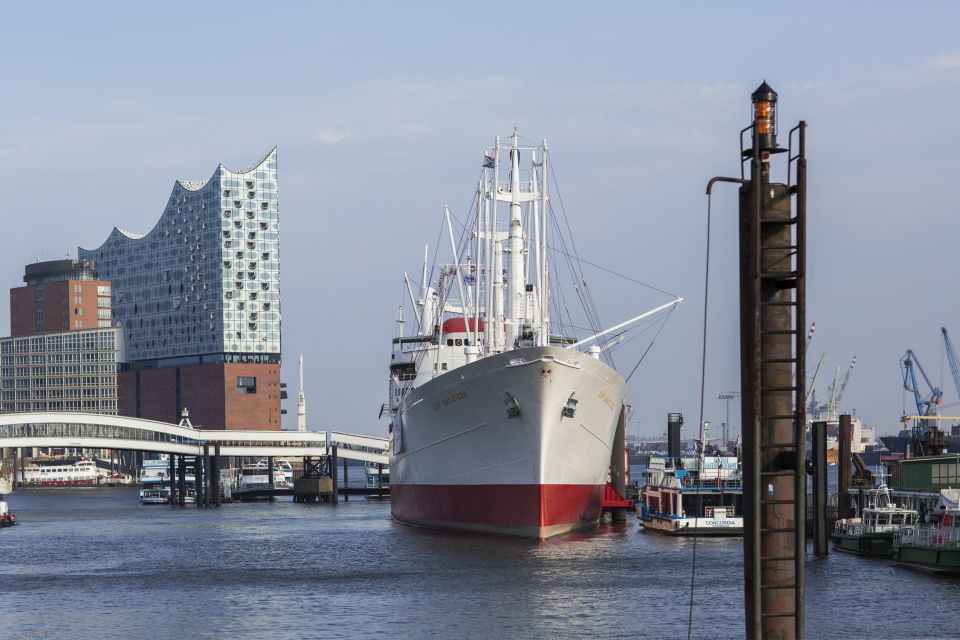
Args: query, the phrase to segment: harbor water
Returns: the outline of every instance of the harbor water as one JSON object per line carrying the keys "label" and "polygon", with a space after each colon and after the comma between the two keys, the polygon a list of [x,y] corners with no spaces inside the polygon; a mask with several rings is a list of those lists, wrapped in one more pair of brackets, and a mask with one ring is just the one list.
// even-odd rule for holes
{"label": "harbor water", "polygon": [[[135,487],[20,490],[7,497],[21,524],[0,532],[0,638],[286,638],[416,637],[421,638],[686,638],[693,541],[643,533],[632,513],[626,525],[602,524],[594,533],[569,535],[544,542],[435,532],[392,522],[387,501],[354,498],[338,505],[294,504],[288,497],[270,502],[229,504],[216,509],[139,505]],[[951,613],[960,601],[960,581],[899,568],[890,562],[833,553],[825,561],[811,560],[807,566],[807,631],[810,638],[900,638],[957,637],[958,629]],[[743,636],[741,539],[700,539],[697,543],[693,629],[696,638],[737,638]]]}

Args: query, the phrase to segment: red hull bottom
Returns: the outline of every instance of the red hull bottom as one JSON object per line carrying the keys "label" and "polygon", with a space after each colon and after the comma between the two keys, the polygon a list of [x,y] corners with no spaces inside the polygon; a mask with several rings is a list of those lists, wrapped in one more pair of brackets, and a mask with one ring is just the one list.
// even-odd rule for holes
{"label": "red hull bottom", "polygon": [[604,485],[413,485],[391,484],[391,506],[393,517],[402,522],[422,526],[544,539],[573,531],[595,526],[599,522]]}

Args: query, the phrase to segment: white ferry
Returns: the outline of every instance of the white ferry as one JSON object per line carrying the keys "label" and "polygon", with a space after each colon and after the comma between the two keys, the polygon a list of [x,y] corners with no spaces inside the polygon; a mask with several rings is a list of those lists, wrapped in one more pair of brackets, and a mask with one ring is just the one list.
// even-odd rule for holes
{"label": "white ferry", "polygon": [[738,536],[743,534],[742,468],[738,457],[719,454],[706,454],[703,445],[706,441],[706,424],[701,432],[699,452],[696,456],[675,458],[660,454],[652,454],[644,474],[645,484],[641,491],[636,510],[645,530],[675,535],[689,535]]}
{"label": "white ferry", "polygon": [[[239,486],[239,491],[247,491],[266,490],[270,488],[270,471],[266,462],[262,460],[256,463],[242,465]],[[282,469],[275,464],[272,470],[274,489],[286,489],[290,486]]]}
{"label": "white ferry", "polygon": [[82,459],[71,465],[42,465],[25,467],[22,472],[22,478],[25,485],[53,486],[84,485],[88,486],[97,484],[108,477],[108,472],[98,468],[93,460]]}

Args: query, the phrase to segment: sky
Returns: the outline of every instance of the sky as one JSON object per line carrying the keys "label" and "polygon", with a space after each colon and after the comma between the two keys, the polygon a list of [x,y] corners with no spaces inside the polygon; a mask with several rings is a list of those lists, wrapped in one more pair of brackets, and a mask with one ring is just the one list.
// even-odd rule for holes
{"label": "sky", "polygon": [[[738,175],[738,131],[749,123],[749,95],[764,79],[779,92],[781,135],[802,118],[808,123],[808,319],[818,326],[809,352],[810,374],[822,352],[828,353],[817,389],[823,395],[835,369],[858,360],[842,405],[885,434],[897,432],[901,413],[913,405],[902,389],[899,357],[911,347],[944,394],[944,413],[959,400],[944,357],[939,327],[960,332],[956,248],[960,235],[955,184],[960,136],[960,47],[956,35],[960,7],[947,3],[830,2],[754,5],[731,3],[416,3],[35,3],[8,5],[0,48],[0,175],[7,221],[0,258],[0,287],[20,286],[24,264],[100,245],[114,226],[144,233],[154,227],[176,179],[207,179],[219,163],[238,170],[278,146],[280,196],[283,377],[292,393],[284,426],[294,428],[298,354],[304,353],[308,428],[385,435],[387,423],[376,418],[387,395],[387,370],[403,271],[418,273],[424,244],[435,244],[444,204],[463,217],[471,200],[483,148],[516,127],[530,140],[548,139],[563,202],[582,258],[684,298],[629,382],[628,401],[635,410],[629,433],[652,437],[664,432],[667,412],[683,411],[689,424],[697,424],[703,311],[707,181],[715,175]],[[726,419],[719,393],[739,387],[736,193],[722,184],[714,193],[704,418],[717,425]],[[666,301],[662,294],[588,267],[585,272],[603,324],[612,325]],[[616,366],[628,374],[650,343],[642,336],[617,350]],[[740,404],[730,405],[736,434]],[[8,319],[8,300],[2,296],[0,316]]]}

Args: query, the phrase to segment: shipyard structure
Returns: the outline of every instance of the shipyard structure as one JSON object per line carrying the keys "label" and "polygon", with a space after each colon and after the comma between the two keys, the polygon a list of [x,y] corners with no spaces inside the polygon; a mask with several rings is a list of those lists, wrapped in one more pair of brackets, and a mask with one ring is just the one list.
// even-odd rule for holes
{"label": "shipyard structure", "polygon": [[162,215],[152,230],[144,235],[114,228],[104,243],[95,249],[78,249],[78,257],[95,268],[99,278],[112,285],[112,324],[122,330],[127,362],[118,374],[118,415],[178,423],[183,409],[188,407],[192,424],[209,429],[281,429],[280,340],[280,291],[278,201],[275,148],[254,165],[234,173],[220,164],[207,181],[177,180]]}

